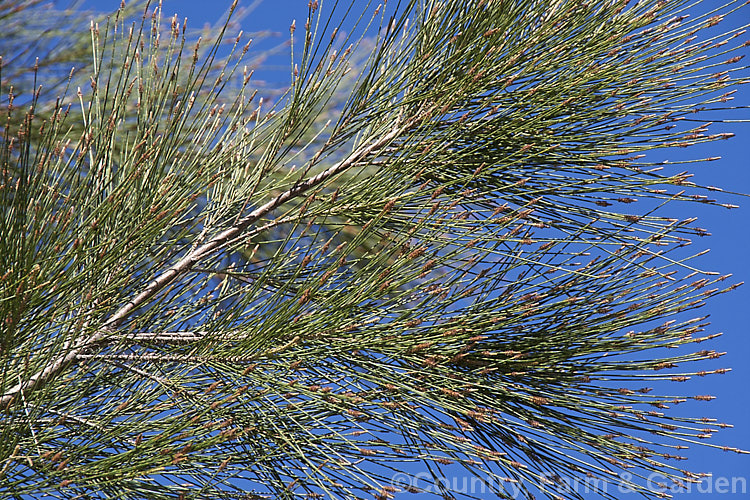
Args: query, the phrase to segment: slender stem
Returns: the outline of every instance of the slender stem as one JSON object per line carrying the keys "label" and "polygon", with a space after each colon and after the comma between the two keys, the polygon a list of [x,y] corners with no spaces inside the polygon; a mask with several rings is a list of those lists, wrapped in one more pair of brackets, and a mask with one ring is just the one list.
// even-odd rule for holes
{"label": "slender stem", "polygon": [[104,322],[101,328],[92,335],[79,341],[63,355],[53,360],[47,367],[11,388],[0,397],[0,409],[6,409],[17,394],[39,388],[73,361],[86,350],[95,346],[112,334],[113,330],[124,322],[131,313],[164,288],[191,269],[199,261],[212,253],[222,249],[258,220],[286,202],[297,197],[316,186],[351,167],[372,153],[387,145],[407,128],[410,124],[397,126],[374,142],[360,146],[352,155],[322,172],[304,181],[299,182],[213,237],[208,241],[192,250],[173,266],[165,271],[148,284],[146,288]]}

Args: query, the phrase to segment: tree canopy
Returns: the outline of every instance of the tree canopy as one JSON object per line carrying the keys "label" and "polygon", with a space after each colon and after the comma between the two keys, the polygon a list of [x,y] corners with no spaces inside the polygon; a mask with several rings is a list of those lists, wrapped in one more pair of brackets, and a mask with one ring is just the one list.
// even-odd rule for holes
{"label": "tree canopy", "polygon": [[685,1],[570,1],[412,0],[381,6],[366,2],[329,6],[312,0],[306,21],[290,25],[289,86],[280,94],[253,80],[260,54],[230,20],[198,41],[179,18],[164,16],[160,5],[138,4],[92,20],[89,33],[60,30],[60,19],[77,26],[80,15],[33,1],[0,3],[0,102],[2,109],[0,152],[0,491],[5,497],[118,498],[379,498],[428,492],[449,498],[469,495],[440,479],[456,471],[482,479],[485,496],[579,498],[584,494],[560,486],[577,479],[603,498],[619,498],[616,486],[659,498],[647,480],[654,471],[678,485],[701,478],[677,461],[687,445],[743,452],[706,439],[727,424],[704,416],[685,417],[670,408],[681,401],[712,399],[701,394],[674,395],[671,383],[728,370],[704,370],[699,362],[721,356],[701,342],[714,337],[698,307],[736,286],[724,276],[694,267],[691,237],[706,233],[676,200],[734,207],[693,183],[681,162],[656,163],[650,152],[730,138],[720,127],[736,87],[747,82],[742,29],[720,30],[724,16],[742,16],[748,7],[735,0],[707,13]]}

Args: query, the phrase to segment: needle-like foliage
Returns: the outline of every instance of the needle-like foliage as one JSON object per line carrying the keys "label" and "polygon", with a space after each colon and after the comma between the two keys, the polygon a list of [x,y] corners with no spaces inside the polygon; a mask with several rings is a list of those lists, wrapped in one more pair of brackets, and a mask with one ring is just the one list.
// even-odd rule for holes
{"label": "needle-like foliage", "polygon": [[[0,492],[4,498],[385,498],[423,491],[445,496],[582,498],[582,492],[560,486],[577,480],[602,497],[615,498],[624,487],[654,498],[650,473],[683,484],[700,478],[675,460],[686,446],[702,445],[740,452],[705,440],[725,423],[673,413],[671,405],[704,395],[675,396],[668,382],[706,374],[698,361],[721,356],[703,345],[705,318],[686,313],[731,287],[723,277],[693,267],[690,237],[705,233],[670,202],[689,199],[714,204],[678,165],[653,163],[648,151],[724,139],[732,134],[714,130],[748,68],[738,64],[748,43],[739,30],[724,33],[714,27],[727,15],[748,15],[736,1],[707,13],[683,0],[655,1],[411,0],[384,7],[357,1],[327,6],[311,0],[308,20],[291,26],[290,88],[269,105],[254,89],[247,39],[219,29],[214,40],[195,46],[178,20],[151,6],[142,18],[125,9],[93,25],[86,36],[39,30],[37,1],[0,4],[2,112],[0,155]],[[442,478],[461,474],[481,479],[481,492],[461,490]],[[49,49],[67,40],[75,50]]]}

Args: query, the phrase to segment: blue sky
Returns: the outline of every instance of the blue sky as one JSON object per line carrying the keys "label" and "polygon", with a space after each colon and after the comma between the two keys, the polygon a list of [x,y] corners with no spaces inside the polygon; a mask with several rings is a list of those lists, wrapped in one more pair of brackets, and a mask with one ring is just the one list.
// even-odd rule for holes
{"label": "blue sky", "polygon": [[[712,322],[706,333],[724,332],[723,336],[704,347],[727,353],[714,367],[731,367],[732,371],[725,375],[699,378],[675,387],[673,391],[685,394],[711,394],[718,398],[710,403],[685,403],[684,412],[714,417],[737,427],[720,431],[711,440],[716,443],[750,450],[750,421],[745,414],[750,405],[750,344],[747,340],[750,321],[750,230],[750,198],[726,195],[721,201],[741,205],[738,209],[730,210],[698,204],[682,205],[674,209],[680,217],[699,216],[699,225],[708,229],[713,235],[693,242],[696,249],[710,248],[711,252],[699,261],[702,268],[733,274],[734,282],[745,281],[749,284],[712,301],[700,312],[709,315]],[[685,150],[659,152],[653,155],[655,160],[675,159],[677,154],[681,157],[722,156],[720,161],[693,164],[690,168],[697,183],[718,186],[730,191],[750,193],[750,171],[747,167],[750,150],[750,123],[719,125],[712,132],[734,132],[735,138]],[[675,494],[678,499],[694,499],[750,497],[750,455],[740,456],[706,448],[695,448],[685,452],[690,460],[676,464],[683,468],[714,473],[714,487],[719,485],[718,478],[746,478],[747,490],[745,495],[720,494],[715,491]],[[272,29],[280,34],[275,41],[281,42],[287,38],[289,25],[295,18],[299,27],[307,15],[307,0],[267,0],[259,3],[242,22],[242,28],[249,32]],[[180,18],[187,17],[190,26],[199,27],[208,22],[215,22],[232,0],[165,0],[165,14],[178,13]],[[750,22],[750,8],[746,8],[720,25],[723,29]],[[85,4],[101,10],[115,9],[121,0],[89,0]],[[750,84],[735,93],[734,106],[750,105]],[[726,116],[736,120],[750,120],[750,110],[740,110]],[[279,68],[288,63],[288,53],[282,57],[268,61]],[[720,5],[714,0],[703,2],[704,6]],[[253,1],[247,0],[240,5],[252,5]]]}

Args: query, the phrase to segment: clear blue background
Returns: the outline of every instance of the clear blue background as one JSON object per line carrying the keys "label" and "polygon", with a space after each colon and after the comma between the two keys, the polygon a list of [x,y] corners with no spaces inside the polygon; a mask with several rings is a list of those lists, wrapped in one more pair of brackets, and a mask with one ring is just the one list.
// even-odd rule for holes
{"label": "clear blue background", "polygon": [[[745,286],[711,301],[697,314],[710,314],[711,325],[706,333],[724,332],[724,336],[698,347],[727,352],[726,356],[706,368],[731,367],[732,371],[726,374],[694,379],[671,389],[678,394],[711,394],[718,398],[710,403],[688,402],[675,409],[689,415],[707,416],[735,425],[734,429],[725,429],[717,433],[710,442],[750,450],[750,343],[747,338],[750,324],[750,217],[750,198],[725,195],[721,201],[741,205],[739,209],[730,210],[698,204],[682,205],[673,209],[678,217],[699,216],[698,226],[707,228],[712,236],[694,240],[693,249],[711,248],[711,252],[699,261],[703,269],[734,274],[732,280],[749,282]],[[692,164],[691,169],[696,183],[718,186],[731,191],[750,193],[750,172],[747,167],[750,150],[750,123],[715,125],[710,132],[734,132],[737,136],[733,139],[681,150],[661,151],[650,156],[655,160],[693,157],[722,156],[720,161]],[[676,493],[676,499],[750,498],[750,456],[695,446],[682,453],[690,458],[687,462],[672,462],[680,468],[713,473],[715,486],[719,477],[745,477],[747,488],[746,494],[719,494],[715,491],[700,493],[694,485],[692,493]],[[241,24],[245,32],[272,30],[278,33],[272,42],[281,43],[288,39],[289,25],[296,18],[298,37],[307,14],[309,0],[267,0],[262,2],[240,1],[241,6],[255,6]],[[231,0],[164,0],[164,14],[168,16],[178,12],[180,20],[187,16],[189,27],[198,28],[208,23],[215,23],[231,4]],[[288,49],[267,61],[267,73],[260,73],[260,77],[283,84],[288,80]],[[717,26],[723,30],[750,22],[750,5]],[[115,10],[121,0],[87,0],[84,5],[103,11]],[[750,105],[750,85],[740,86],[732,105]],[[730,119],[750,119],[750,111],[745,109],[725,114]],[[699,11],[720,5],[716,0],[706,0]],[[637,498],[634,494],[614,493],[622,498]],[[322,3],[324,9],[330,8],[334,2],[329,0]],[[750,39],[750,32],[739,39]],[[745,76],[750,79],[750,70],[745,70]],[[748,56],[750,48],[745,48],[743,53]]]}

